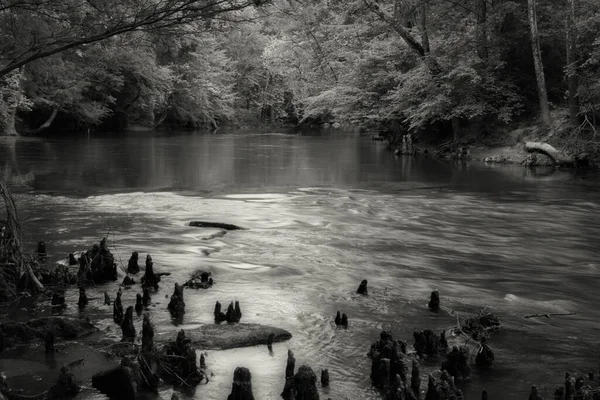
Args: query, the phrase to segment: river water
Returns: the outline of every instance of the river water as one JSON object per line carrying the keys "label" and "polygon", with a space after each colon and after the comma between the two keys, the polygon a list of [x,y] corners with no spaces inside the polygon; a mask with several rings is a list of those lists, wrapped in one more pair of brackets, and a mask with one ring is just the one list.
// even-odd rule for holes
{"label": "river water", "polygon": [[[265,400],[277,399],[283,387],[287,350],[294,350],[297,365],[308,364],[320,375],[321,368],[329,369],[332,384],[321,395],[336,400],[382,398],[370,385],[367,351],[382,329],[391,329],[395,337],[412,343],[413,329],[447,329],[454,325],[457,317],[486,307],[503,318],[503,330],[493,335],[490,344],[497,356],[493,371],[482,374],[473,369],[473,379],[462,386],[468,399],[478,399],[484,387],[496,399],[525,399],[532,383],[549,397],[568,371],[577,374],[598,373],[600,314],[598,288],[600,284],[600,182],[598,174],[469,163],[451,163],[428,158],[395,158],[383,145],[350,131],[284,133],[226,132],[215,134],[132,133],[127,135],[36,139],[0,139],[0,179],[8,181],[16,194],[27,246],[33,249],[38,239],[46,240],[50,263],[64,259],[69,251],[82,251],[108,234],[111,251],[126,264],[132,251],[152,255],[156,271],[171,272],[154,298],[153,321],[159,331],[176,331],[165,308],[174,283],[186,280],[190,272],[199,268],[212,271],[217,284],[209,290],[187,290],[184,328],[212,322],[213,303],[240,300],[244,321],[286,328],[294,334],[292,341],[275,345],[273,355],[264,347],[208,352],[207,363],[213,374],[209,384],[198,386],[194,399],[225,399],[230,390],[234,367],[245,366],[252,371],[255,398]],[[115,295],[117,282],[88,290],[91,301],[86,311],[110,337],[120,338],[120,329],[112,323],[112,309],[101,304],[104,289]],[[187,226],[190,220],[226,221],[249,229],[210,239],[214,231]],[[439,289],[444,311],[434,315],[426,308],[431,289]],[[337,331],[333,322],[337,309],[349,315],[350,328]],[[437,370],[442,359],[422,361],[423,389],[426,385],[426,373]],[[370,281],[368,298],[354,293],[362,278]],[[67,314],[78,315],[75,291],[69,292]],[[575,315],[524,319],[527,313],[571,313]],[[133,305],[137,289],[125,290],[124,305]],[[104,399],[98,393],[86,388],[79,398]],[[48,313],[48,307],[41,305],[33,313]],[[40,371],[35,380],[51,379]],[[450,344],[463,343],[457,337]],[[168,390],[160,394],[170,399]]]}

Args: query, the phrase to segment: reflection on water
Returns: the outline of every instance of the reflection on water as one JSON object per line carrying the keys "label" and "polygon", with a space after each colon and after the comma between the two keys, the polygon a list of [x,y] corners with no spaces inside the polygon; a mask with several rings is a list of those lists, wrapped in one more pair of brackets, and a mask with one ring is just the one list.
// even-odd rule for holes
{"label": "reflection on water", "polygon": [[[21,186],[17,196],[30,248],[40,237],[46,240],[51,262],[61,259],[70,251],[81,250],[109,232],[111,251],[125,263],[131,251],[152,254],[157,270],[171,272],[153,299],[153,320],[159,331],[174,331],[166,307],[174,282],[183,282],[196,267],[211,270],[217,283],[208,291],[186,290],[185,327],[212,322],[213,303],[240,300],[244,321],[285,327],[294,334],[292,341],[274,346],[273,355],[264,347],[208,353],[207,362],[212,374],[210,383],[199,387],[194,398],[220,399],[229,393],[234,368],[242,365],[251,369],[256,399],[277,399],[283,387],[287,348],[294,350],[298,365],[308,364],[318,373],[328,367],[332,385],[321,397],[337,399],[379,399],[369,382],[370,364],[365,354],[382,329],[392,329],[396,337],[412,343],[413,329],[445,329],[455,324],[455,316],[446,313],[432,314],[425,308],[430,290],[439,288],[444,309],[465,313],[487,306],[503,317],[505,329],[491,339],[498,363],[490,374],[474,373],[474,379],[463,387],[469,399],[476,399],[484,386],[495,398],[523,399],[534,382],[549,397],[567,370],[579,374],[596,371],[600,311],[596,308],[600,249],[600,186],[594,176],[580,176],[568,171],[531,170],[515,167],[444,163],[429,159],[395,159],[380,143],[343,131],[334,135],[192,135],[109,138],[55,139],[48,141],[0,141],[2,176]],[[109,336],[119,339],[120,331],[112,321],[110,307],[101,305],[102,291],[117,292],[116,283],[90,290],[91,305],[84,313],[98,319]],[[229,232],[224,237],[211,238],[212,231],[186,226],[189,221],[200,219],[234,223],[250,230]],[[575,311],[573,316],[544,319],[523,319],[522,314]],[[337,310],[349,314],[350,329],[336,330],[332,320]],[[361,279],[369,279],[369,297],[358,296],[354,293]],[[423,376],[439,368],[440,359],[422,361]],[[124,291],[124,304],[134,304],[136,289]],[[69,304],[77,303],[77,291],[67,293]],[[80,314],[73,305],[65,313]],[[88,389],[82,398],[93,396]]]}

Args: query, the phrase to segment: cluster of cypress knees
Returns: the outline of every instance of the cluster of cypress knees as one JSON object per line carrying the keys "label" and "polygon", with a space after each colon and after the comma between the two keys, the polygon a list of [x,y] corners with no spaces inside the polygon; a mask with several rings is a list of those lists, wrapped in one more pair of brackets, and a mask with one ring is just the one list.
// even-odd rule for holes
{"label": "cluster of cypress knees", "polygon": [[[455,381],[464,381],[470,378],[470,350],[467,346],[453,347],[449,352],[445,330],[438,334],[428,329],[413,332],[415,356],[407,353],[407,342],[393,339],[390,331],[381,332],[379,340],[372,344],[368,356],[372,359],[371,380],[383,393],[385,400],[419,400],[421,396],[421,381],[418,357],[433,357],[445,352],[439,379],[430,374],[424,400],[460,400],[464,398],[461,390],[456,387]],[[117,293],[115,301],[111,302],[110,296],[105,291],[104,300],[106,305],[113,304],[113,320],[122,327],[123,341],[133,341],[136,335],[133,319],[134,310],[139,316],[151,303],[150,289],[156,290],[162,274],[154,274],[152,258],[147,254],[145,273],[141,280],[143,292],[136,295],[136,304],[123,309],[121,288]],[[303,365],[295,372],[295,359],[292,351],[288,350],[285,386],[281,396],[286,400],[319,400],[316,375],[309,366]],[[204,355],[200,356],[200,369],[196,364],[196,354],[182,329],[174,342],[166,347],[166,355],[180,360],[169,367],[190,378],[191,382],[196,384],[202,381],[206,367]],[[69,253],[69,264],[80,264],[79,279],[83,276],[102,279],[112,276],[113,267],[106,267],[113,262],[104,239],[99,246],[95,246],[78,260]],[[202,272],[183,285],[176,283],[168,307],[174,318],[181,318],[185,312],[183,287],[208,288],[214,283],[209,273]],[[567,373],[564,386],[556,390],[554,399],[600,399],[600,393],[586,385],[583,378],[574,379]],[[253,400],[250,370],[239,366],[234,372],[232,391],[227,400]],[[459,332],[469,334],[480,342],[474,362],[477,368],[488,369],[493,366],[494,354],[485,337],[477,336],[466,328],[468,324]],[[230,303],[226,312],[222,312],[222,305],[217,300],[214,311],[215,323],[240,323],[242,314],[238,300]],[[154,331],[146,313],[143,322],[142,349],[147,352],[151,350]],[[139,273],[138,252],[133,252],[126,271],[131,274]],[[439,291],[432,291],[428,307],[432,312],[440,311]],[[348,316],[338,310],[334,322],[337,327],[348,328]],[[53,293],[51,304],[56,307],[64,307],[64,292]],[[115,376],[98,374],[94,379],[94,387],[110,382]],[[89,304],[84,287],[80,285],[78,307],[83,308]],[[133,365],[124,359],[119,372],[134,376]],[[45,338],[46,352],[52,352],[54,348],[54,338],[51,332]],[[321,374],[321,387],[327,387],[330,382],[328,369],[322,369]],[[357,294],[368,295],[367,280],[363,280],[357,290]],[[531,387],[530,400],[542,400],[535,385]],[[126,287],[135,284],[135,280],[127,275],[122,284]],[[61,372],[62,379],[72,382],[72,376],[66,370]],[[273,334],[268,340],[268,349],[272,351]],[[485,389],[482,393],[482,400],[489,398]],[[42,245],[37,251],[45,251]],[[588,378],[593,381],[593,373]],[[145,371],[151,375],[153,371]]]}

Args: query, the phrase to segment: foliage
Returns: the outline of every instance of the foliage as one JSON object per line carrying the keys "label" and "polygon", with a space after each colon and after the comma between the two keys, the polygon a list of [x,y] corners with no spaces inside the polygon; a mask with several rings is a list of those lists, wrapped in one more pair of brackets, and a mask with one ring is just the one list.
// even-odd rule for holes
{"label": "foliage", "polygon": [[[0,45],[0,121],[7,121],[14,110],[34,128],[53,110],[58,110],[62,120],[75,121],[77,126],[119,129],[131,124],[154,128],[163,124],[192,128],[212,127],[242,119],[314,123],[338,121],[436,134],[438,126],[465,126],[472,122],[501,125],[537,116],[538,106],[526,1],[440,0],[421,2],[414,0],[273,0],[251,8],[257,2],[240,0],[212,3],[200,1],[116,0],[87,1],[73,0],[11,0],[0,8],[0,33],[4,39]],[[593,122],[600,104],[600,3],[593,0],[577,0],[574,12],[577,41],[576,61],[567,67],[565,38],[569,1],[536,0],[544,69],[551,106],[557,108],[567,104],[568,76],[577,76],[580,113]]]}

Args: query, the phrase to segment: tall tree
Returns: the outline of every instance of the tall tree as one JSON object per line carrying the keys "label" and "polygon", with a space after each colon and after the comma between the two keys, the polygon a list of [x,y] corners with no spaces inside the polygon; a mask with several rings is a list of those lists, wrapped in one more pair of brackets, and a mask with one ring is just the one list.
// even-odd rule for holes
{"label": "tall tree", "polygon": [[548,126],[550,123],[550,116],[547,91],[539,41],[539,37],[537,23],[536,4],[536,0],[528,0],[528,15],[530,28],[532,49],[535,72],[537,84],[540,112],[540,118],[543,125]]}
{"label": "tall tree", "polygon": [[487,0],[476,0],[477,28],[476,34],[477,46],[477,52],[479,57],[485,60],[488,56],[488,48],[487,31],[486,27],[487,23]]}
{"label": "tall tree", "polygon": [[571,124],[574,126],[579,126],[579,103],[577,94],[578,90],[578,81],[576,73],[576,65],[577,61],[576,52],[576,43],[577,41],[575,27],[575,0],[567,0],[568,5],[567,10],[566,24],[567,26],[567,35],[566,46],[567,64],[566,73],[568,81],[568,88],[569,110]]}

